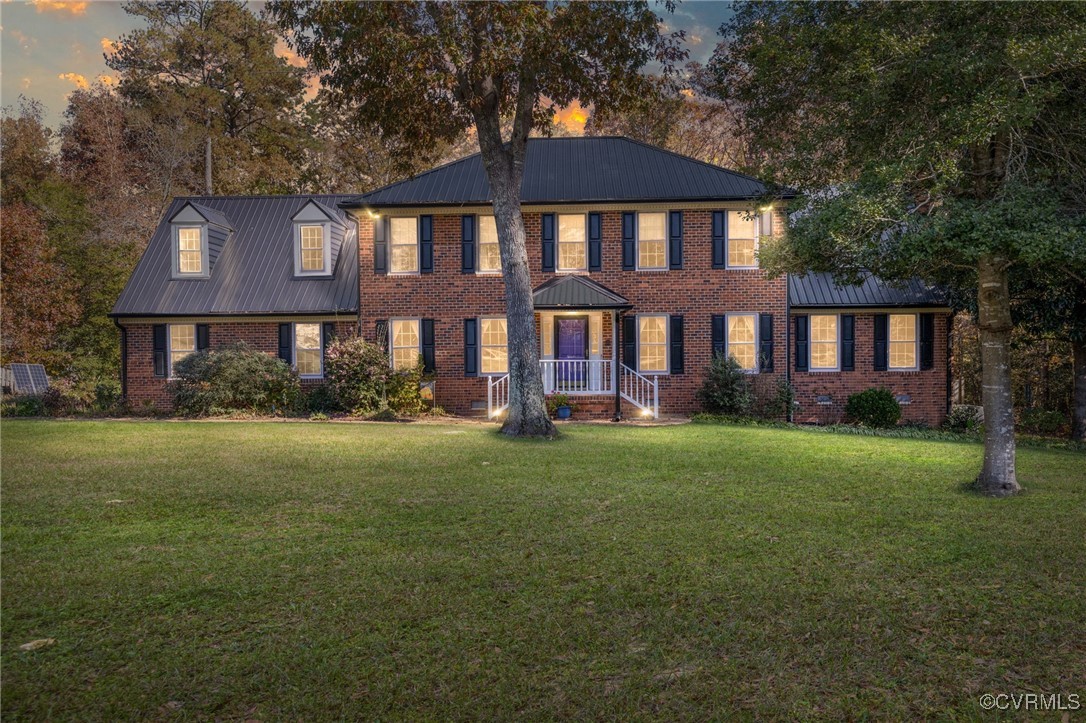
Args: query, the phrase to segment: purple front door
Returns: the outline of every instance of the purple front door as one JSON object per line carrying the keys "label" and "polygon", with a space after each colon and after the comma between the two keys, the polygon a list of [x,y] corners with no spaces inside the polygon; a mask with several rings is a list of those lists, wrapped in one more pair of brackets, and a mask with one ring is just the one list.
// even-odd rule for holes
{"label": "purple front door", "polygon": [[586,315],[576,317],[555,317],[555,359],[569,363],[558,363],[557,368],[557,380],[559,388],[583,387],[587,378],[587,369],[588,347],[589,321]]}

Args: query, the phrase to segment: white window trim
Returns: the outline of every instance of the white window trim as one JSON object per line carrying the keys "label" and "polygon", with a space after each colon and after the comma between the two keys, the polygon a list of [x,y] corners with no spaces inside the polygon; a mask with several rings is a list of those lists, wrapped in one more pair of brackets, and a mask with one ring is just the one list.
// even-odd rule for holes
{"label": "white window trim", "polygon": [[[920,345],[919,313],[906,313],[891,313],[887,314],[887,342],[886,351],[887,371],[898,372],[920,371]],[[893,316],[912,316],[914,320],[914,340],[913,340],[915,364],[908,367],[897,367],[891,365],[891,356],[890,352],[892,343],[890,318]]]}
{"label": "white window trim", "polygon": [[[668,236],[669,228],[669,219],[668,212],[646,211],[641,211],[636,213],[635,238],[635,267],[637,271],[656,272],[665,272],[669,270],[669,240]],[[641,216],[644,214],[658,214],[664,216],[664,236],[662,240],[664,247],[664,258],[662,266],[642,266],[640,262],[641,228]]]}
{"label": "white window trim", "polygon": [[421,317],[397,317],[388,319],[388,355],[390,368],[397,371],[394,365],[394,354],[395,350],[394,341],[394,330],[395,322],[412,321],[416,323],[418,332],[418,341],[417,352],[420,357],[422,353],[422,321]]}
{"label": "white window trim", "polygon": [[499,377],[504,376],[509,373],[508,366],[508,355],[507,358],[507,368],[505,372],[484,372],[482,369],[482,363],[484,346],[483,341],[483,331],[482,327],[483,321],[492,320],[506,320],[507,337],[506,348],[508,354],[508,324],[507,317],[503,316],[483,316],[477,317],[478,329],[477,369],[480,376],[495,377]]}
{"label": "white window trim", "polygon": [[760,330],[760,313],[756,312],[737,311],[725,313],[724,344],[725,358],[730,358],[730,349],[731,343],[729,339],[729,328],[731,317],[750,316],[754,317],[754,339],[755,365],[753,369],[742,369],[743,372],[749,374],[761,374],[761,366],[760,349],[761,345]]}
{"label": "white window trim", "polygon": [[[588,213],[560,213],[555,215],[554,223],[555,229],[555,273],[562,274],[582,274],[588,272],[589,264],[589,242]],[[561,266],[561,230],[560,217],[564,215],[567,216],[579,216],[583,219],[584,231],[584,239],[583,243],[585,264],[581,267],[573,268],[566,268]]]}
{"label": "white window trim", "polygon": [[300,324],[316,324],[318,328],[318,336],[319,344],[318,348],[320,364],[320,374],[303,374],[299,373],[299,377],[303,379],[319,379],[324,378],[324,347],[325,343],[323,323],[317,322],[295,322],[291,324],[292,336],[292,367],[297,370],[298,353],[297,336],[297,326]]}
{"label": "white window trim", "polygon": [[[761,225],[761,214],[756,214],[754,220],[754,265],[731,265],[730,260],[730,250],[732,239],[730,218],[727,218],[726,228],[725,251],[725,268],[729,270],[756,270],[760,269],[758,255],[760,247]],[[726,212],[728,214],[734,212],[746,214],[747,211],[731,209]]]}
{"label": "white window trim", "polygon": [[[294,276],[299,277],[330,276],[332,272],[331,267],[331,222],[300,221],[294,223]],[[319,270],[302,270],[301,228],[304,227],[321,227],[323,231],[323,267]]]}
{"label": "white window trim", "polygon": [[[421,253],[420,228],[419,216],[402,215],[398,216],[389,216],[387,230],[387,260],[388,270],[387,275],[394,276],[410,276],[421,275]],[[412,271],[397,271],[393,270],[393,240],[392,221],[396,218],[409,218],[415,220],[415,243],[416,269]],[[406,247],[409,244],[398,244]]]}
{"label": "white window trim", "polygon": [[[841,372],[841,356],[842,352],[841,335],[841,314],[810,314],[808,317],[808,372],[816,373],[829,372]],[[836,364],[833,368],[827,367],[813,367],[813,348],[815,341],[813,338],[813,326],[812,319],[816,316],[831,316],[836,318],[835,326],[836,338]]]}
{"label": "white window trim", "polygon": [[502,276],[503,272],[501,267],[500,254],[500,242],[498,243],[499,247],[499,268],[495,270],[484,270],[480,269],[481,251],[482,242],[481,237],[481,219],[488,216],[494,218],[496,223],[496,217],[492,214],[477,214],[475,222],[475,274],[481,276]]}
{"label": "white window trim", "polygon": [[[187,223],[171,223],[172,253],[172,279],[207,279],[209,275],[208,224],[185,222]],[[179,237],[181,229],[200,229],[201,272],[181,272],[179,259],[180,258]]]}
{"label": "white window trim", "polygon": [[167,347],[166,351],[167,373],[167,379],[172,380],[176,379],[173,370],[173,336],[172,329],[177,326],[191,326],[193,329],[193,348],[188,354],[193,354],[198,352],[198,332],[196,324],[178,323],[180,324],[167,324]]}
{"label": "white window trim", "polygon": [[[670,315],[657,313],[635,314],[636,324],[635,322],[636,334],[635,342],[637,361],[637,370],[639,374],[655,376],[670,376]],[[645,371],[641,369],[641,360],[640,321],[642,317],[661,317],[665,320],[664,325],[665,339],[663,344],[664,348],[665,369],[661,371],[653,370]]]}

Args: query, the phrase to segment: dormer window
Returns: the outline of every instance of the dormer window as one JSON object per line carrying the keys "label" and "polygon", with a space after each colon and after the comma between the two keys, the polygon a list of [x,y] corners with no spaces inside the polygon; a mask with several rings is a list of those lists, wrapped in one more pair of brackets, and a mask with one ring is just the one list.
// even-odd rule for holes
{"label": "dormer window", "polygon": [[177,247],[178,273],[200,275],[204,274],[204,246],[203,239],[205,235],[204,228],[200,227],[177,227]]}
{"label": "dormer window", "polygon": [[209,278],[214,264],[232,232],[232,224],[220,211],[189,200],[170,219],[171,247],[171,273],[173,279],[192,279],[201,280]]}
{"label": "dormer window", "polygon": [[[311,200],[293,216],[294,264],[294,273],[295,277],[316,276],[330,276],[332,271],[334,251],[339,249],[339,241],[342,237],[342,227],[339,220],[330,210]],[[336,245],[333,249],[333,225],[336,230]]]}
{"label": "dormer window", "polygon": [[325,246],[325,227],[321,225],[301,225],[299,229],[300,249],[300,273],[327,273]]}

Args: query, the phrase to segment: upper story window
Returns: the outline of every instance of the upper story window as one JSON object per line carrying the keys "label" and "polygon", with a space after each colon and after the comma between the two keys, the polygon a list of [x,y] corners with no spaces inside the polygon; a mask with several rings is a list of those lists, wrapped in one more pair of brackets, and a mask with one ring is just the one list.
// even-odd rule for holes
{"label": "upper story window", "polygon": [[175,277],[207,277],[207,225],[175,225],[173,229],[174,245],[174,252],[173,269]]}
{"label": "upper story window", "polygon": [[890,314],[888,320],[889,334],[888,367],[892,370],[911,370],[917,368],[917,314]]}
{"label": "upper story window", "polygon": [[194,324],[170,324],[168,328],[169,332],[169,364],[168,377],[173,377],[175,364],[196,351],[196,329]]}
{"label": "upper story window", "polygon": [[759,218],[746,211],[729,211],[727,226],[727,268],[733,268],[744,269],[757,268],[757,260],[756,255],[758,244],[758,234]]}
{"label": "upper story window", "polygon": [[637,319],[638,336],[637,343],[639,372],[667,372],[667,335],[668,317],[664,315],[639,315]]}
{"label": "upper story window", "polygon": [[296,228],[296,275],[325,274],[330,274],[330,230],[328,224],[298,224]]}
{"label": "upper story window", "polygon": [[392,217],[389,224],[390,264],[389,268],[391,273],[415,273],[419,272],[418,220],[414,217]]}
{"label": "upper story window", "polygon": [[587,271],[586,218],[584,214],[559,214],[558,219],[558,246],[557,271]]}
{"label": "upper story window", "polygon": [[421,348],[420,323],[418,319],[397,319],[390,322],[390,352],[393,369],[412,369],[418,364]]}
{"label": "upper story window", "polygon": [[480,323],[480,371],[484,374],[503,374],[508,373],[507,323],[505,318],[481,318]]}
{"label": "upper story window", "polygon": [[500,252],[495,217],[491,216],[478,216],[478,258],[477,271],[482,272],[501,272]]}
{"label": "upper story window", "polygon": [[752,314],[728,314],[727,319],[727,352],[745,371],[757,371],[757,353],[756,316]]}
{"label": "upper story window", "polygon": [[810,315],[810,370],[838,370],[838,342],[839,338],[838,325],[838,315]]}
{"label": "upper story window", "polygon": [[666,213],[638,213],[637,262],[638,269],[645,270],[661,270],[667,268],[666,225]]}
{"label": "upper story window", "polygon": [[295,323],[294,328],[294,354],[295,366],[299,375],[303,377],[319,377],[323,374],[322,364],[323,360],[321,332],[321,323]]}

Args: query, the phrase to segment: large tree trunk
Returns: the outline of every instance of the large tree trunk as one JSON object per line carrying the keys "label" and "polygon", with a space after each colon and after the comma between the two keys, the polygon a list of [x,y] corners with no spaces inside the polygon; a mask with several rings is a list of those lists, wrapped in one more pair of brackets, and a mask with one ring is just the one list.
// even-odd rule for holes
{"label": "large tree trunk", "polygon": [[1072,428],[1072,439],[1082,442],[1086,442],[1086,338],[1072,341],[1073,357],[1073,368],[1074,386],[1072,408],[1073,423]]}
{"label": "large tree trunk", "polygon": [[505,435],[521,437],[556,437],[557,431],[546,410],[535,324],[533,299],[526,246],[526,234],[520,204],[520,196],[526,138],[512,140],[507,144],[502,143],[499,121],[496,115],[491,119],[477,119],[481,152],[491,188],[498,236],[505,293],[509,372],[509,410],[501,431]]}
{"label": "large tree trunk", "polygon": [[1003,496],[1016,494],[1021,489],[1016,479],[1014,417],[1011,389],[1010,360],[1010,338],[1012,326],[1006,260],[997,257],[985,256],[978,261],[978,321],[981,350],[981,376],[985,431],[983,468],[977,480],[978,487],[988,495]]}
{"label": "large tree trunk", "polygon": [[209,114],[206,121],[205,154],[205,166],[204,170],[205,194],[209,196],[213,195],[212,180],[212,148],[211,125],[211,119]]}

